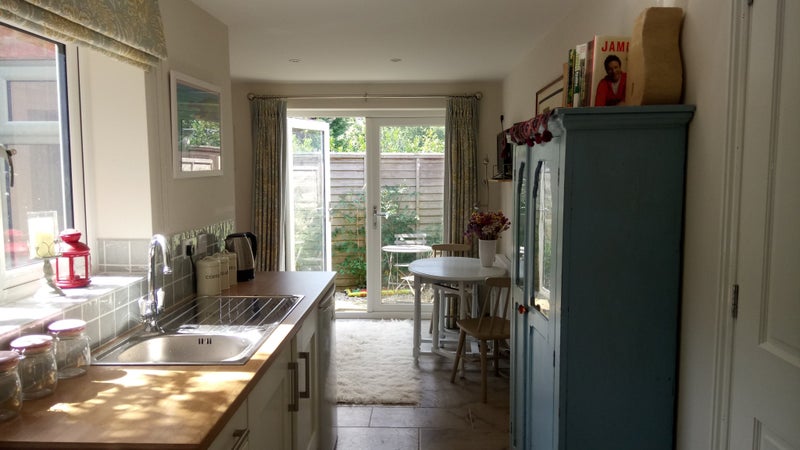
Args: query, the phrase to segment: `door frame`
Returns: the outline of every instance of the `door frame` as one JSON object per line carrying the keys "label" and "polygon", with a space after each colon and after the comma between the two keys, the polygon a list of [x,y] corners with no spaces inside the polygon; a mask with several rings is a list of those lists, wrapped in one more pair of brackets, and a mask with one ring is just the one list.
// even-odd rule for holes
{"label": "door frame", "polygon": [[[441,101],[441,106],[432,106],[431,100],[424,101],[425,106],[394,108],[389,107],[363,108],[332,107],[294,106],[290,103],[287,109],[287,117],[359,117],[376,119],[397,118],[445,118],[446,112],[445,104]],[[344,312],[336,311],[336,318],[392,319],[411,319],[413,314],[413,305],[406,311],[374,310],[369,308],[369,299],[367,312]],[[422,304],[422,314],[429,314],[433,306]],[[371,211],[366,211],[368,217],[371,221]],[[434,103],[440,103],[437,98]],[[367,152],[369,152],[369,142],[368,147]]]}
{"label": "door frame", "polygon": [[725,141],[723,198],[719,242],[721,267],[716,306],[717,314],[714,370],[711,425],[711,449],[723,450],[730,448],[730,418],[733,392],[732,388],[735,324],[732,309],[738,270],[739,248],[738,242],[741,188],[745,117],[746,109],[745,100],[750,32],[751,9],[747,2],[732,2],[730,20],[729,69]]}
{"label": "door frame", "polygon": [[366,117],[366,144],[367,148],[366,161],[367,170],[366,185],[366,216],[368,217],[366,230],[367,296],[367,313],[390,313],[401,317],[411,319],[413,312],[413,303],[400,305],[387,305],[382,303],[382,245],[381,226],[383,217],[373,217],[373,210],[380,212],[381,170],[380,128],[384,126],[445,126],[443,111],[440,116],[388,117]]}
{"label": "door frame", "polygon": [[[328,271],[332,270],[331,253],[332,255],[330,208],[330,151],[329,138],[330,134],[328,124],[317,120],[296,118],[287,116],[287,148],[287,169],[290,174],[293,169],[294,152],[292,151],[292,132],[294,128],[314,130],[322,132],[324,137],[322,144],[323,174],[322,187],[323,229],[324,236],[323,251],[323,270]],[[288,231],[286,248],[287,256],[287,270],[295,270],[294,227],[294,219],[293,194],[292,189],[287,189],[287,222],[286,227]]]}

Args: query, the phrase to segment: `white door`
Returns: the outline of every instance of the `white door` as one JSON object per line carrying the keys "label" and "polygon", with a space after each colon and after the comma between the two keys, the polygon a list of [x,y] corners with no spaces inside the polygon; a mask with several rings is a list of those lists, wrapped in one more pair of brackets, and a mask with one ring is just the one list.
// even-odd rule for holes
{"label": "white door", "polygon": [[291,175],[287,183],[289,193],[287,202],[290,206],[288,218],[287,271],[324,271],[331,270],[331,241],[329,207],[330,202],[329,125],[323,121],[288,118],[288,166]]}
{"label": "white door", "polygon": [[[367,256],[367,312],[394,313],[410,318],[413,307],[412,282],[408,281],[408,264],[415,259],[430,256],[426,248],[432,243],[441,242],[443,230],[444,160],[444,117],[368,118],[366,120],[367,161],[366,226]],[[412,250],[398,240],[412,235],[417,245]],[[428,305],[423,305],[423,312],[430,309]]]}
{"label": "white door", "polygon": [[800,102],[800,27],[800,2],[793,0],[756,0],[750,8],[751,22],[745,102],[744,136],[738,246],[737,281],[739,288],[738,318],[735,319],[729,449],[800,449],[800,284],[797,279],[800,272],[800,134],[797,109]]}

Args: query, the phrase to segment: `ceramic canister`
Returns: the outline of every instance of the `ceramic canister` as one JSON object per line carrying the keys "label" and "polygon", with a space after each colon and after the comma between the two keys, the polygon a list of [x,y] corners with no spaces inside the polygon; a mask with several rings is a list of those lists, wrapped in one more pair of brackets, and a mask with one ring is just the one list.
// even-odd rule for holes
{"label": "ceramic canister", "polygon": [[229,275],[229,281],[231,286],[238,284],[237,273],[238,268],[237,261],[237,256],[235,253],[231,252],[224,248],[219,254],[220,254],[226,257],[228,261]]}
{"label": "ceramic canister", "polygon": [[220,278],[219,276],[220,284],[220,290],[227,290],[230,286],[229,269],[228,258],[221,253],[217,253],[212,256],[219,261],[220,265]]}
{"label": "ceramic canister", "polygon": [[197,292],[198,296],[202,296],[219,295],[221,291],[220,282],[220,264],[218,258],[208,256],[198,261],[196,265],[197,279]]}

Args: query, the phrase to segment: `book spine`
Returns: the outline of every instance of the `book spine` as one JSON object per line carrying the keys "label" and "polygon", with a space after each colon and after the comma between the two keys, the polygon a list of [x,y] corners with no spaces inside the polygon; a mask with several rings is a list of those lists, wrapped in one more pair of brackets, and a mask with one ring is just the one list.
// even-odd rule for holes
{"label": "book spine", "polygon": [[573,102],[574,106],[580,106],[583,104],[583,100],[586,96],[585,91],[585,71],[586,65],[587,43],[576,45],[576,65],[574,85],[574,93]]}
{"label": "book spine", "polygon": [[575,60],[576,52],[574,48],[570,48],[568,54],[568,78],[567,82],[566,105],[568,107],[573,107],[574,86]]}
{"label": "book spine", "polygon": [[594,66],[593,67],[594,60],[595,40],[593,39],[587,43],[586,62],[584,88],[583,92],[586,94],[583,96],[581,106],[587,107],[592,106],[593,88]]}

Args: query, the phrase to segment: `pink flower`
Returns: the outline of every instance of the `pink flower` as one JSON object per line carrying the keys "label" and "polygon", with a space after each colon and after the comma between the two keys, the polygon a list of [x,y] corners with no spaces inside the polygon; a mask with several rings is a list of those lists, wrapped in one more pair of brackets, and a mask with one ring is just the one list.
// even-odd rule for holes
{"label": "pink flower", "polygon": [[464,234],[470,242],[475,237],[482,240],[496,240],[501,232],[510,228],[510,221],[501,211],[493,212],[476,212],[472,213],[468,224]]}

